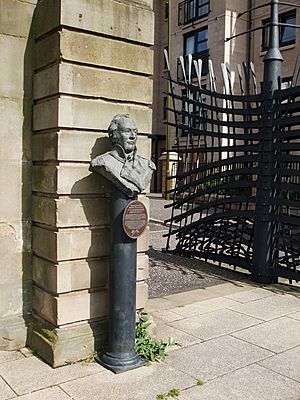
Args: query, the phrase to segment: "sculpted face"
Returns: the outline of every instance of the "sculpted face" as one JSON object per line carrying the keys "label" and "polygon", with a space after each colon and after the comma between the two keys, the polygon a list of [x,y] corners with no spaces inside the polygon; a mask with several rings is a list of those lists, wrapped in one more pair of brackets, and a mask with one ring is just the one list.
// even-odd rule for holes
{"label": "sculpted face", "polygon": [[115,134],[114,139],[114,143],[118,144],[123,148],[125,153],[130,153],[134,151],[136,146],[137,136],[137,132],[138,132],[135,124],[134,121],[129,118],[123,118],[119,120],[118,124],[118,128]]}

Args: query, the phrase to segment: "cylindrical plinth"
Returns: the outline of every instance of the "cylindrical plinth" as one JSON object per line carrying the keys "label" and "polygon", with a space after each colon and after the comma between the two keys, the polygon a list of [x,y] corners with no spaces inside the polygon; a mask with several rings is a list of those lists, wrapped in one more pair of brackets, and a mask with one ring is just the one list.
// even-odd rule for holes
{"label": "cylindrical plinth", "polygon": [[138,356],[134,349],[135,342],[136,302],[136,269],[137,241],[128,237],[124,231],[122,221],[124,210],[131,200],[124,194],[117,189],[113,189],[112,196],[111,255],[111,262],[109,288],[109,308],[110,314],[109,319],[109,336],[108,351],[103,356],[96,359],[100,364],[114,372],[119,373],[145,365],[145,361]]}

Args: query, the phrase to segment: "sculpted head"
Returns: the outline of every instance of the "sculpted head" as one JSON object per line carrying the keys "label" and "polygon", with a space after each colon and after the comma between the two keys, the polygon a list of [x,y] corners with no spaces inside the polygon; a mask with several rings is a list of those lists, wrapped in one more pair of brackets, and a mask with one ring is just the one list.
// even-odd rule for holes
{"label": "sculpted head", "polygon": [[130,153],[134,151],[136,147],[137,135],[138,130],[134,121],[130,118],[129,114],[116,114],[113,118],[108,128],[108,134],[111,141],[113,145],[118,145],[123,148],[125,153]]}

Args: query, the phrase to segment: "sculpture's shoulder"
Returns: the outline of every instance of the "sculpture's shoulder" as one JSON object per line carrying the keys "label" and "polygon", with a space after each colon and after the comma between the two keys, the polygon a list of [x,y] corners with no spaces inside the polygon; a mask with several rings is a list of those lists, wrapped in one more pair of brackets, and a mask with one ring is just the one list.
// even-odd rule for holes
{"label": "sculpture's shoulder", "polygon": [[106,152],[108,153],[103,154],[99,156],[98,156],[92,160],[90,164],[91,168],[99,167],[104,166],[113,162],[112,158],[113,158],[110,153],[111,152]]}
{"label": "sculpture's shoulder", "polygon": [[123,164],[112,155],[110,151],[104,154],[99,156],[98,156],[91,161],[89,170],[93,172],[98,172],[104,168],[107,171],[113,173],[118,173],[121,168]]}
{"label": "sculpture's shoulder", "polygon": [[156,166],[155,165],[153,161],[152,163],[152,160],[144,158],[144,157],[137,155],[135,156],[135,160],[139,162],[140,164],[144,166],[148,166],[151,170],[156,170]]}

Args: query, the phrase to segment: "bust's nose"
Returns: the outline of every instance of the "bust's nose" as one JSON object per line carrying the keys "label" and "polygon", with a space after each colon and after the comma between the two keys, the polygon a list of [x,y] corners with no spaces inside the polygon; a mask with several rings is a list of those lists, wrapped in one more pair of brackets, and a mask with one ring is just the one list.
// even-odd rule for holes
{"label": "bust's nose", "polygon": [[130,130],[130,138],[134,138],[132,139],[136,138],[137,134],[135,130],[131,129],[133,130]]}

